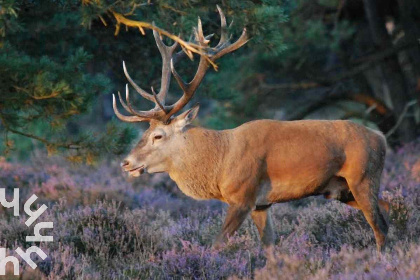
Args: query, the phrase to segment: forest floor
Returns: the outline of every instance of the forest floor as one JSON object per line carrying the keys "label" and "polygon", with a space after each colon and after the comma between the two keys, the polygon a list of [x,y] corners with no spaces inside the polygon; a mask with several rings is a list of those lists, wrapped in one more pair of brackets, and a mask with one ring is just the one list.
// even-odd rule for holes
{"label": "forest floor", "polygon": [[236,235],[231,238],[224,248],[217,250],[211,248],[212,242],[221,227],[227,206],[217,201],[195,201],[185,196],[163,176],[144,176],[137,180],[128,180],[122,173],[116,161],[105,162],[95,167],[73,165],[61,159],[35,156],[26,164],[8,162],[0,159],[0,188],[6,188],[9,194],[15,187],[20,189],[21,217],[15,217],[12,210],[0,207],[0,247],[10,248],[9,256],[17,246],[24,249],[34,245],[25,241],[25,237],[33,234],[33,225],[28,228],[25,224],[27,217],[23,211],[23,202],[33,194],[38,196],[37,204],[45,204],[49,207],[39,219],[54,222],[54,228],[41,231],[44,235],[53,233],[54,241],[36,243],[48,256],[45,260],[37,259],[38,268],[34,270],[21,261],[21,278],[10,276],[9,279],[217,279],[223,278],[248,279],[420,279],[420,140],[388,154],[381,186],[380,196],[391,204],[390,223],[386,252],[381,255],[377,255],[373,233],[360,211],[335,201],[330,201],[318,196],[288,203],[277,204],[272,207],[276,237],[275,254],[267,260],[261,247],[256,228],[248,218]]}

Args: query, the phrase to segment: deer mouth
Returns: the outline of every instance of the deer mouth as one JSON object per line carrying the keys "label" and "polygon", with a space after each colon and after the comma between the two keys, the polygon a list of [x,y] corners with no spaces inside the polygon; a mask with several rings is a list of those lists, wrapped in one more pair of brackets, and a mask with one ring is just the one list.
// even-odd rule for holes
{"label": "deer mouth", "polygon": [[143,165],[141,166],[140,166],[130,170],[128,170],[129,175],[134,177],[138,177],[142,174],[143,174],[145,170],[145,166]]}

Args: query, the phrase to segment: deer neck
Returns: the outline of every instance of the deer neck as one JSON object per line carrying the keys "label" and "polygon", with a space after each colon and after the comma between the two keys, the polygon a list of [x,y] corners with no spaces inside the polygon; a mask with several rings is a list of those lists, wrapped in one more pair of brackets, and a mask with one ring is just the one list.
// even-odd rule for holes
{"label": "deer neck", "polygon": [[218,185],[218,180],[223,163],[224,156],[227,151],[229,142],[228,135],[223,131],[210,130],[198,127],[190,127],[183,135],[185,143],[181,149],[176,154],[172,160],[171,165],[168,171],[169,175],[177,184],[180,189],[187,195],[196,199],[216,199],[221,197]]}

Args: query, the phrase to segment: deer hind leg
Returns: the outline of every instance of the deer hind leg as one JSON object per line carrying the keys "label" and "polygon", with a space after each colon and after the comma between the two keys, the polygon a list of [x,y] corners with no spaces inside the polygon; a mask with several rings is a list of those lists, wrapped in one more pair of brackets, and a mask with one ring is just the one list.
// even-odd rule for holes
{"label": "deer hind leg", "polygon": [[[361,210],[362,210],[357,202],[354,197],[352,193],[351,192],[345,197],[338,200],[356,209]],[[384,215],[388,216],[390,207],[389,203],[383,200],[379,199],[378,198],[378,203],[381,210]]]}
{"label": "deer hind leg", "polygon": [[271,215],[269,205],[268,208],[259,210],[257,207],[257,209],[252,211],[251,216],[258,230],[263,246],[267,248],[274,245],[274,233],[273,231]]}
{"label": "deer hind leg", "polygon": [[228,210],[224,224],[221,232],[216,239],[214,246],[215,247],[217,248],[221,246],[223,242],[237,230],[246,218],[247,216],[251,211],[251,207],[247,206],[244,206],[230,205],[228,209]]}
{"label": "deer hind leg", "polygon": [[[356,209],[361,210],[360,206],[355,199],[353,194],[350,190],[346,180],[341,177],[333,177],[330,181],[326,188],[326,192],[324,194],[325,198],[330,199],[336,199],[341,202],[346,204]],[[388,216],[389,211],[390,207],[388,202],[379,199],[378,202],[382,212]]]}
{"label": "deer hind leg", "polygon": [[[388,225],[385,219],[380,210],[378,200],[379,180],[365,177],[359,184],[353,184],[349,181],[349,186],[355,201],[356,202],[348,201],[347,203],[361,210],[372,229],[373,229],[376,241],[378,251],[384,250],[384,247],[388,230]],[[383,202],[384,208],[386,203],[387,202]]]}

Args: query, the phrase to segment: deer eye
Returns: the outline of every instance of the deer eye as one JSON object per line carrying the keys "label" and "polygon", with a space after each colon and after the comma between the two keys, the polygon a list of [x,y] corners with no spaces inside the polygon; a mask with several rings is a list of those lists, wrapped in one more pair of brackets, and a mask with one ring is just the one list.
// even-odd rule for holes
{"label": "deer eye", "polygon": [[154,140],[157,140],[162,139],[162,135],[155,135],[154,138]]}

